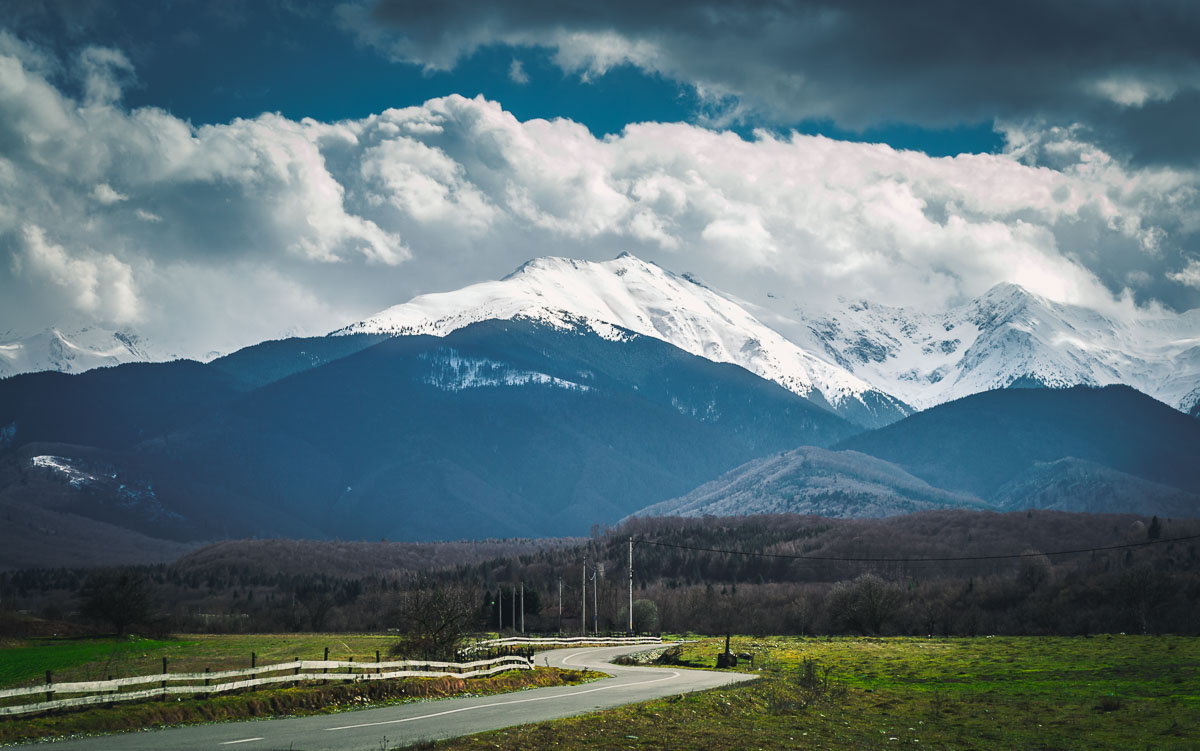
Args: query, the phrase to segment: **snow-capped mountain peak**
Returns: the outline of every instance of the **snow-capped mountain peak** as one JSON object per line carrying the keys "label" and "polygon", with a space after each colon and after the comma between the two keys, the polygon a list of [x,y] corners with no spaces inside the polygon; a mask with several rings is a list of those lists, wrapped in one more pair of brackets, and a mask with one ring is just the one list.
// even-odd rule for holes
{"label": "snow-capped mountain peak", "polygon": [[529,319],[562,328],[585,327],[607,338],[624,336],[622,329],[663,340],[691,353],[714,361],[735,363],[802,396],[829,405],[842,414],[865,424],[883,424],[908,414],[905,405],[876,390],[860,378],[794,344],[758,320],[740,304],[691,279],[625,253],[609,262],[594,262],[555,257],[534,258],[500,281],[483,282],[452,292],[423,295],[333,333],[337,334],[369,333],[399,335],[424,334],[442,336],[474,322],[492,319]]}
{"label": "snow-capped mountain peak", "polygon": [[996,285],[976,299],[941,313],[927,314],[863,302],[843,303],[839,309],[814,314],[796,307],[792,323],[782,329],[796,342],[831,359],[863,379],[920,409],[983,391],[1017,386],[1130,385],[1186,412],[1198,398],[1192,392],[1200,381],[1200,310],[1118,320],[1090,308],[1054,302],[1009,282]]}
{"label": "snow-capped mountain peak", "polygon": [[28,336],[15,336],[8,334],[0,336],[0,378],[26,372],[49,370],[70,373],[76,373],[99,367],[116,365],[129,362],[143,362],[166,358],[160,353],[153,351],[137,333],[126,329],[113,330],[93,325],[76,327],[54,326]]}

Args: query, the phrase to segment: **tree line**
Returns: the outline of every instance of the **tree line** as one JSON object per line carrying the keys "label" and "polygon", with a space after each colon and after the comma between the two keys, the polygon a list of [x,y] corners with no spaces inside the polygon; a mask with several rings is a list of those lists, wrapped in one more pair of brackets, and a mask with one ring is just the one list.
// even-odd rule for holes
{"label": "tree line", "polygon": [[[634,598],[654,608],[658,628],[672,632],[783,634],[970,634],[1200,633],[1200,540],[1168,541],[1200,533],[1200,521],[1034,511],[1006,514],[949,510],[876,520],[827,519],[792,515],[687,519],[633,519],[613,529],[597,529],[586,540],[534,545],[484,560],[385,570],[378,568],[358,577],[341,566],[336,574],[303,568],[303,555],[292,568],[263,567],[224,556],[210,566],[197,565],[195,556],[183,563],[105,570],[28,570],[0,573],[0,609],[23,610],[46,619],[92,623],[97,628],[189,632],[394,630],[404,637],[428,633],[427,613],[440,601],[463,630],[520,629],[520,591],[523,586],[525,631],[581,633],[584,591],[580,583],[587,560],[587,630],[623,631],[628,627],[628,544],[634,538]],[[104,601],[126,600],[117,624]],[[408,638],[413,653],[444,648]],[[1132,546],[1065,555],[1057,551]],[[966,560],[927,562],[923,559],[952,557]],[[1021,558],[990,558],[1017,553]]]}

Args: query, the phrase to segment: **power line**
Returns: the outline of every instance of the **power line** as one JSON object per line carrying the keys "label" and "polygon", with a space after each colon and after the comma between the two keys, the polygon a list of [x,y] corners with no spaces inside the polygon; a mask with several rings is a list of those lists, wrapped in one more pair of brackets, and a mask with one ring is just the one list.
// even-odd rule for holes
{"label": "power line", "polygon": [[1016,559],[1043,556],[1055,556],[1099,552],[1200,539],[1200,534],[1167,539],[1160,539],[1109,546],[1049,552],[1035,552],[1016,554],[996,555],[918,558],[842,557],[784,554],[718,549],[640,539],[634,539],[633,543],[705,552],[768,558],[831,562],[913,563],[982,561]]}

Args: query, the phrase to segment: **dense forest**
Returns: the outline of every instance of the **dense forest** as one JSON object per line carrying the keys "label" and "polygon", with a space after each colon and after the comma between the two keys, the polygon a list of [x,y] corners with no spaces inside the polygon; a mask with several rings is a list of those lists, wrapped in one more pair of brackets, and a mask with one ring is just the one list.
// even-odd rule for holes
{"label": "dense forest", "polygon": [[588,628],[622,631],[627,620],[630,539],[633,543],[633,597],[656,605],[658,629],[672,632],[954,634],[1200,633],[1200,521],[1041,511],[1010,513],[934,511],[884,519],[861,520],[784,515],[717,518],[641,518],[577,540],[501,541],[426,544],[242,541],[205,548],[172,564],[111,570],[41,569],[0,573],[0,609],[23,611],[53,623],[116,627],[96,605],[97,593],[134,590],[141,622],[119,626],[161,632],[403,630],[418,592],[452,590],[471,598],[477,630],[511,629],[523,597],[525,630],[579,632],[586,559]]}

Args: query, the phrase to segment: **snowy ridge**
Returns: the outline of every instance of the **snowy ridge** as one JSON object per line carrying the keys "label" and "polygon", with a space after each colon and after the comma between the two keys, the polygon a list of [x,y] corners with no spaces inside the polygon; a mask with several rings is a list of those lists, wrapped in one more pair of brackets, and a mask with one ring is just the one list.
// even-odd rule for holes
{"label": "snowy ridge", "polygon": [[783,330],[802,345],[819,351],[863,379],[921,409],[986,390],[1025,385],[1052,386],[1126,384],[1186,412],[1200,396],[1200,311],[1119,321],[1088,308],[1057,303],[1008,283],[998,285],[976,300],[939,314],[925,314],[864,302],[848,303],[833,312],[814,314],[795,309],[796,320]]}
{"label": "snowy ridge", "polygon": [[[999,284],[977,299],[944,312],[924,313],[862,301],[846,301],[832,309],[815,311],[774,298],[766,309],[726,296],[687,274],[675,274],[626,254],[603,263],[548,257],[529,261],[503,280],[484,282],[451,292],[423,295],[332,333],[336,334],[443,335],[480,321],[526,319],[563,330],[589,330],[612,342],[650,336],[711,360],[736,364],[869,428],[887,424],[912,412],[982,391],[1013,386],[1128,385],[1200,418],[1200,308],[1179,314],[1141,312],[1115,318],[1084,307],[1056,303],[1011,284]],[[177,359],[131,330],[64,324],[30,335],[0,332],[0,378],[33,371],[82,372],[96,367]],[[0,426],[0,444],[4,443],[10,426]]]}
{"label": "snowy ridge", "polygon": [[736,302],[687,277],[669,272],[626,253],[614,260],[600,263],[552,257],[531,260],[504,279],[476,284],[456,291],[423,295],[340,330],[333,334],[369,333],[399,335],[425,334],[439,336],[482,320],[523,318],[565,329],[586,328],[612,341],[629,336],[623,329],[665,341],[688,352],[718,362],[735,363],[808,399],[828,404],[839,411],[852,407],[891,421],[909,413],[906,407],[846,370],[806,351],[757,319]]}
{"label": "snowy ridge", "polygon": [[0,378],[26,372],[51,371],[77,373],[99,367],[112,366],[132,362],[148,362],[175,359],[170,355],[155,351],[137,334],[127,330],[110,330],[95,326],[84,326],[79,328],[53,327],[29,336],[15,337],[9,334],[0,337]]}

